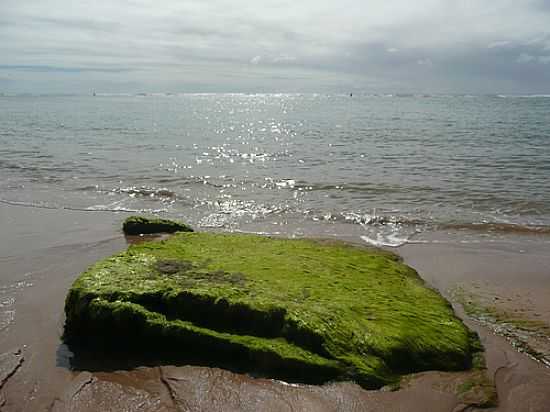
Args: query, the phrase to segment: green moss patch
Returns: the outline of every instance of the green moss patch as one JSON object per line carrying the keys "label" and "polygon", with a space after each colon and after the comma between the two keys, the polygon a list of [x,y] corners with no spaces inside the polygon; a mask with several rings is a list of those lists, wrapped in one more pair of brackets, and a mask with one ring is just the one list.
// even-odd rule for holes
{"label": "green moss patch", "polygon": [[415,271],[404,264],[393,254],[336,243],[271,238],[252,235],[197,233],[178,233],[170,239],[131,246],[127,251],[96,263],[76,280],[67,297],[65,337],[68,342],[100,342],[108,345],[131,346],[153,351],[193,356],[208,360],[214,357],[234,362],[245,370],[307,382],[351,379],[368,388],[376,388],[396,382],[401,375],[422,370],[460,370],[469,368],[478,345],[474,337],[454,314],[449,304],[435,291],[425,286]]}
{"label": "green moss patch", "polygon": [[127,235],[153,234],[158,233],[192,232],[194,230],[186,224],[165,219],[155,218],[149,218],[141,216],[129,216],[123,223],[123,232]]}

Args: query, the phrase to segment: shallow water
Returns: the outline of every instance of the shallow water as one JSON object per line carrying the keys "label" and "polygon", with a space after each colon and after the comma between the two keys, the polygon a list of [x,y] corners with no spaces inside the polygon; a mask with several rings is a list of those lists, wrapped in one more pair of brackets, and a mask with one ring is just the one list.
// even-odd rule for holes
{"label": "shallow water", "polygon": [[550,97],[445,96],[273,95],[215,94],[182,95],[66,97],[0,97],[0,201],[22,206],[58,209],[130,211],[146,211],[182,218],[198,227],[299,235],[318,234],[340,236],[346,234],[370,243],[394,246],[410,241],[425,242],[424,233],[439,229],[451,230],[468,242],[481,237],[498,238],[508,232],[550,233]]}

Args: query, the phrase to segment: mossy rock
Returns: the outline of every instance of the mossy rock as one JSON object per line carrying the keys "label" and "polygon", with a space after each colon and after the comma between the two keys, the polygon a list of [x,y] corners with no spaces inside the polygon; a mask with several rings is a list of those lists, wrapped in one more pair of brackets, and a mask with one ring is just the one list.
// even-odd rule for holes
{"label": "mossy rock", "polygon": [[183,223],[165,219],[155,218],[149,218],[141,216],[129,216],[123,223],[123,232],[127,235],[153,234],[158,233],[192,232],[194,229]]}
{"label": "mossy rock", "polygon": [[165,353],[202,360],[209,365],[214,358],[220,365],[235,364],[240,370],[302,382],[320,383],[332,380],[353,380],[367,388],[377,388],[397,381],[401,375],[424,370],[462,370],[471,367],[473,353],[479,348],[475,338],[454,314],[450,305],[435,291],[427,287],[414,270],[400,262],[398,256],[382,251],[357,247],[342,243],[284,239],[240,234],[179,233],[167,240],[130,246],[127,251],[96,263],[77,279],[70,290],[66,302],[65,340],[69,342],[136,348],[148,352]]}

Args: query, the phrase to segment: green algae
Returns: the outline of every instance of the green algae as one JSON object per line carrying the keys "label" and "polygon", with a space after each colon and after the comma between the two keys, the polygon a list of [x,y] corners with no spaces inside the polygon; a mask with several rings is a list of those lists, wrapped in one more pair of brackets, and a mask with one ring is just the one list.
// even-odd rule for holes
{"label": "green algae", "polygon": [[70,342],[93,341],[117,345],[136,345],[159,351],[168,350],[205,357],[217,356],[232,360],[251,372],[262,371],[273,377],[289,377],[296,380],[315,383],[335,379],[351,379],[368,388],[376,388],[397,382],[401,375],[424,370],[463,370],[472,366],[473,353],[479,349],[477,340],[454,314],[450,305],[435,291],[427,287],[414,270],[405,265],[394,254],[335,242],[330,243],[307,240],[276,239],[252,235],[197,233],[179,233],[167,240],[131,246],[127,251],[96,263],[76,280],[67,297],[65,339]]}
{"label": "green algae", "polygon": [[147,234],[162,233],[191,232],[194,230],[184,223],[183,223],[165,219],[155,218],[149,218],[141,216],[129,216],[123,223],[123,232],[127,235],[134,235]]}

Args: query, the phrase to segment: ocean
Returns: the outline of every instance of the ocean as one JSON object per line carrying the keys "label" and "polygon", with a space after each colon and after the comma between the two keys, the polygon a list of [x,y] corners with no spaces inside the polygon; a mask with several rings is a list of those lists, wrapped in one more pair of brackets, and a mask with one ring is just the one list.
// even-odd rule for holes
{"label": "ocean", "polygon": [[346,237],[374,245],[399,246],[406,243],[438,242],[430,233],[447,232],[466,242],[499,238],[509,233],[550,235],[550,96],[458,96],[279,94],[158,94],[148,95],[49,96],[0,96],[0,202],[23,207],[117,213],[147,213],[184,220],[197,228],[301,236]]}

